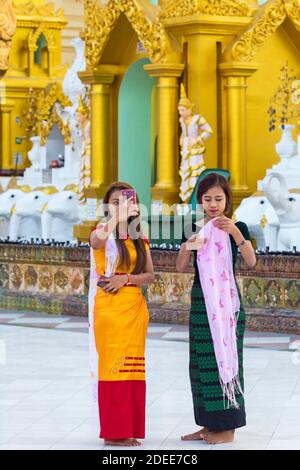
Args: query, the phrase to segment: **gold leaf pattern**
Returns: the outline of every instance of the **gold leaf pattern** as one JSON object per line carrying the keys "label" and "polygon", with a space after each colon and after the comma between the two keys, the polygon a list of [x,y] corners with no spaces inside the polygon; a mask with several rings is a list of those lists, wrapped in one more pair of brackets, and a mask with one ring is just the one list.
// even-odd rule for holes
{"label": "gold leaf pattern", "polygon": [[101,6],[97,0],[84,0],[85,14],[85,30],[81,33],[82,38],[86,43],[86,57],[88,68],[94,70],[98,65],[102,54],[110,34],[120,15],[125,14],[146,50],[148,51],[150,59],[154,62],[164,61],[166,53],[166,35],[163,24],[158,20],[153,20],[149,18],[140,6],[138,1],[134,0],[110,0],[106,7]]}

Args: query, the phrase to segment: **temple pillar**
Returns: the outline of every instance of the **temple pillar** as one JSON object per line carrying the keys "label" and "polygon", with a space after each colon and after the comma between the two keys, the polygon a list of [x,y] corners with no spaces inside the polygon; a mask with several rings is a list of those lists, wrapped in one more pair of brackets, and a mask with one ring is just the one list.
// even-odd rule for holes
{"label": "temple pillar", "polygon": [[158,136],[157,155],[156,182],[151,191],[153,200],[159,200],[167,204],[171,205],[179,201],[179,150],[178,127],[178,113],[179,89],[179,78],[184,70],[184,65],[179,63],[171,64],[148,64],[144,66],[145,71],[152,77],[157,77],[158,121]]}
{"label": "temple pillar", "polygon": [[91,115],[91,184],[87,191],[89,197],[96,196],[100,199],[104,195],[108,186],[111,182],[111,163],[112,158],[111,141],[112,135],[111,112],[112,94],[113,90],[112,85],[116,76],[112,73],[106,72],[102,72],[83,72],[79,74],[82,81],[91,85],[90,97]]}
{"label": "temple pillar", "polygon": [[219,70],[221,74],[223,83],[223,91],[224,121],[222,126],[223,142],[223,167],[227,168],[231,174],[231,184],[233,195],[233,206],[237,207],[243,198],[248,197],[251,193],[247,181],[247,84],[247,78],[257,70],[257,66],[246,64],[223,63],[219,65]]}
{"label": "temple pillar", "polygon": [[8,102],[2,103],[0,101],[0,144],[1,142],[0,151],[0,168],[3,170],[8,170],[13,168],[12,153],[12,135],[11,131],[12,121],[11,113],[14,108],[14,104]]}
{"label": "temple pillar", "polygon": [[99,218],[99,204],[111,182],[112,172],[112,113],[111,106],[112,102],[113,84],[116,75],[105,66],[104,70],[88,71],[79,73],[80,78],[83,83],[90,85],[90,101],[91,113],[90,117],[91,123],[91,184],[84,191],[87,203],[88,220],[85,220],[83,224],[74,227],[74,236],[84,241],[88,239],[91,228]]}

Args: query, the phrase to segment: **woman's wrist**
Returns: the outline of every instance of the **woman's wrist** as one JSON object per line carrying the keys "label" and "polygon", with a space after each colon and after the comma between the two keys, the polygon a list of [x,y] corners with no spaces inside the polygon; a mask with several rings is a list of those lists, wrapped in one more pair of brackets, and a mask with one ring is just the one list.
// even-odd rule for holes
{"label": "woman's wrist", "polygon": [[97,238],[97,239],[102,241],[105,240],[106,236],[106,224],[102,223],[104,224],[98,224],[96,227],[95,234]]}
{"label": "woman's wrist", "polygon": [[233,232],[230,234],[232,235],[234,239],[236,244],[238,245],[244,238],[242,234],[239,229],[235,226],[233,228]]}

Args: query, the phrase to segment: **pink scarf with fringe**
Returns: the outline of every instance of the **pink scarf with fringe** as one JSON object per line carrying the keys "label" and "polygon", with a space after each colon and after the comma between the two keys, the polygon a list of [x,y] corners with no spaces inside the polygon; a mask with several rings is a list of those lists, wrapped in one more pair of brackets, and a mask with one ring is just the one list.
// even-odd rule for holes
{"label": "pink scarf with fringe", "polygon": [[201,285],[203,291],[209,324],[214,346],[215,355],[218,367],[220,383],[223,391],[224,407],[225,409],[225,399],[227,398],[227,407],[240,408],[236,398],[236,393],[240,393],[243,395],[238,374],[238,358],[236,328],[240,305],[237,289],[233,272],[232,255],[231,245],[229,235],[214,225],[213,219],[203,226],[198,235],[202,238],[206,238],[207,242],[202,249],[197,251],[197,263]]}

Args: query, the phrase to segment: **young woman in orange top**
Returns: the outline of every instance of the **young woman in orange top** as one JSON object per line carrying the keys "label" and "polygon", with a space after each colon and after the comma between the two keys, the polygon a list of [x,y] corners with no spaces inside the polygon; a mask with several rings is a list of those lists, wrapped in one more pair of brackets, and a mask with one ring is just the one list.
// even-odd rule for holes
{"label": "young woman in orange top", "polygon": [[[145,343],[149,317],[146,301],[140,286],[154,282],[154,270],[150,252],[149,241],[141,234],[140,223],[139,201],[136,195],[136,201],[124,196],[124,190],[133,190],[127,183],[115,182],[109,187],[104,197],[103,204],[109,208],[104,214],[107,220],[97,225],[90,237],[91,252],[98,284],[93,300],[93,330],[98,359],[98,399],[100,422],[100,436],[108,445],[137,446],[145,436],[145,398],[146,394],[145,371]],[[114,273],[108,279],[104,277],[108,261],[109,242],[115,244],[117,259]],[[138,238],[131,236],[131,222],[136,228]]]}

